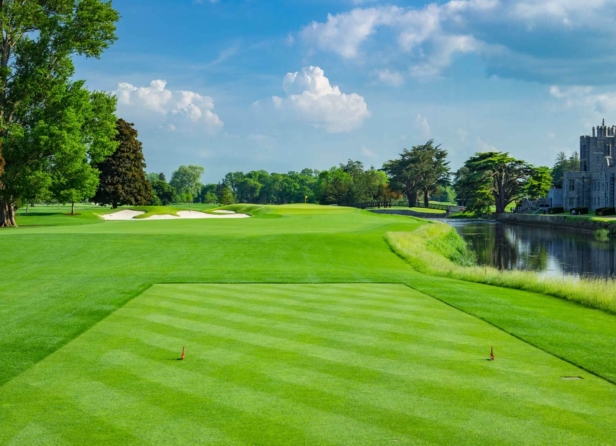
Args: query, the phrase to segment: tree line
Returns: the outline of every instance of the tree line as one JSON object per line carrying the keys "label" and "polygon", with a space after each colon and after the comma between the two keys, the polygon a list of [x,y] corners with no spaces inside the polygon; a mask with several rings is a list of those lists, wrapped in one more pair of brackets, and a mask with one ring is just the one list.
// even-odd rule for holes
{"label": "tree line", "polygon": [[116,98],[108,93],[88,90],[84,81],[74,79],[74,57],[98,58],[116,39],[116,23],[120,16],[107,0],[42,0],[30,2],[0,2],[0,20],[3,25],[0,48],[0,226],[15,226],[15,209],[28,203],[52,201],[73,204],[87,200],[115,207],[123,205],[164,205],[176,202],[220,203],[249,202],[266,204],[311,203],[351,205],[362,202],[405,198],[411,207],[422,201],[426,207],[430,199],[452,202],[456,195],[474,212],[502,211],[515,200],[544,196],[550,184],[561,185],[564,171],[579,169],[579,158],[560,155],[554,168],[536,167],[501,152],[479,153],[470,158],[458,172],[451,172],[446,150],[432,141],[403,150],[397,158],[386,162],[380,169],[352,160],[326,170],[304,169],[298,172],[270,173],[263,170],[229,173],[217,184],[202,184],[203,167],[192,165],[179,167],[168,182],[163,174],[146,174],[142,145],[134,125],[116,117]]}

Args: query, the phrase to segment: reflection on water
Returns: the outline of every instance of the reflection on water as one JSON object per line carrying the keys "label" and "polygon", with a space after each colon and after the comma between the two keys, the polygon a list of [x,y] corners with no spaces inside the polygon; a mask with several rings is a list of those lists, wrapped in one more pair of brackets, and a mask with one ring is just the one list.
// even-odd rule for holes
{"label": "reflection on water", "polygon": [[550,276],[565,275],[611,277],[616,276],[616,242],[612,240],[606,243],[595,241],[592,234],[581,233],[576,231],[499,223],[473,223],[455,222],[451,223],[476,253],[479,264],[492,266],[502,269],[521,269],[537,271]]}

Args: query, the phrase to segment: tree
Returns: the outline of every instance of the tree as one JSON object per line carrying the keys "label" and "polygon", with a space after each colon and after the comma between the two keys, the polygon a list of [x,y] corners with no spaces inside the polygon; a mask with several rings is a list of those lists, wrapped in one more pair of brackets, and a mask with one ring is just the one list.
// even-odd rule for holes
{"label": "tree", "polygon": [[409,207],[415,207],[419,193],[423,196],[425,208],[429,206],[429,195],[441,187],[449,184],[449,164],[446,160],[447,152],[439,146],[433,146],[433,139],[421,146],[415,146],[410,150],[404,149],[399,159],[386,162],[382,169],[388,176],[392,190],[404,193],[409,201]]}
{"label": "tree", "polygon": [[230,187],[226,185],[221,185],[221,187],[219,190],[219,202],[223,205],[229,205],[235,203],[235,197]]}
{"label": "tree", "polygon": [[153,183],[160,180],[159,174],[157,173],[147,173],[146,175],[146,179],[151,183]]}
{"label": "tree", "polygon": [[180,166],[177,170],[173,172],[171,180],[169,183],[176,191],[177,195],[181,197],[186,202],[192,202],[194,198],[198,196],[201,190],[202,186],[200,179],[204,172],[204,168],[196,165],[190,165],[188,166]]}
{"label": "tree", "polygon": [[52,197],[60,203],[71,203],[71,215],[75,215],[75,203],[83,201],[92,197],[96,192],[99,183],[98,170],[92,168],[87,162],[74,165],[74,170],[66,172],[58,178],[54,178],[51,188]]}
{"label": "tree", "polygon": [[578,153],[575,151],[571,157],[567,158],[564,152],[559,152],[557,155],[556,161],[551,173],[553,180],[553,186],[556,188],[562,188],[564,175],[565,172],[580,171],[580,161]]}
{"label": "tree", "polygon": [[[92,121],[90,112],[96,105],[96,100],[85,90],[83,82],[73,80],[74,68],[72,60],[73,56],[98,57],[115,41],[115,23],[119,17],[110,2],[102,0],[40,0],[36,1],[0,1],[0,22],[2,26],[0,37],[0,139],[2,143],[1,162],[4,168],[0,176],[0,226],[15,226],[14,208],[29,196],[40,195],[46,191],[35,187],[49,187],[52,177],[72,176],[76,164],[96,160],[113,152],[113,133],[105,132],[106,119]],[[62,164],[55,162],[62,158]],[[62,171],[63,166],[69,170]]]}
{"label": "tree", "polygon": [[509,204],[525,196],[528,182],[537,171],[526,162],[511,157],[508,153],[494,152],[486,152],[477,154],[466,161],[464,166],[466,169],[457,181],[457,188],[458,192],[462,191],[472,202],[483,203],[487,194],[491,195],[496,208],[496,213],[503,213]]}
{"label": "tree", "polygon": [[158,199],[161,205],[165,205],[165,206],[177,201],[177,197],[175,189],[170,185],[164,181],[157,179],[151,183],[153,192]]}
{"label": "tree", "polygon": [[240,202],[254,202],[256,197],[259,195],[262,186],[259,182],[251,178],[245,178],[237,184],[237,197]]}
{"label": "tree", "polygon": [[531,200],[536,200],[540,198],[546,197],[553,183],[553,179],[551,173],[551,169],[547,167],[537,167],[525,186],[525,195]]}
{"label": "tree", "polygon": [[481,215],[489,213],[494,202],[494,199],[490,190],[490,181],[486,178],[479,177],[471,178],[475,174],[470,171],[468,167],[463,166],[456,172],[454,180],[454,188],[457,195],[457,199],[465,203],[465,209],[477,215]]}
{"label": "tree", "polygon": [[138,133],[133,124],[120,119],[117,122],[117,140],[119,144],[118,148],[113,154],[97,165],[100,172],[100,184],[92,201],[101,204],[111,204],[114,209],[122,205],[148,205],[152,199],[152,185],[147,181],[144,169],[146,166],[143,154],[142,143],[137,139]]}

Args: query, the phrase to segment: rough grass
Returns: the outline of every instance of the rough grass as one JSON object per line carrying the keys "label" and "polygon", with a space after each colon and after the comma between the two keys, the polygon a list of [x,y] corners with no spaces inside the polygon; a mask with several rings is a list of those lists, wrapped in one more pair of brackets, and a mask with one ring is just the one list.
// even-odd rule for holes
{"label": "rough grass", "polygon": [[472,266],[472,257],[462,238],[448,225],[436,222],[432,222],[409,233],[394,232],[386,234],[386,239],[393,251],[402,257],[417,271],[427,274],[534,292],[569,300],[593,308],[616,313],[616,281],[601,279],[565,277],[561,278],[541,277],[536,272],[519,270],[503,271],[488,266]]}
{"label": "rough grass", "polygon": [[438,209],[425,208],[417,207],[413,207],[408,209],[410,209],[410,210],[418,213],[437,214],[444,214],[447,212],[446,211]]}

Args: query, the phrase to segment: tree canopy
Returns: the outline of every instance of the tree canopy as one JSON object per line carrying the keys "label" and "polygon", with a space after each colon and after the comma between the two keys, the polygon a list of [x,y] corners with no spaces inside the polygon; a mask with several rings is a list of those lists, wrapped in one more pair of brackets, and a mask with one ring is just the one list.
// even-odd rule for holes
{"label": "tree canopy", "polygon": [[199,182],[205,171],[203,167],[195,165],[190,165],[188,166],[180,166],[177,170],[173,172],[171,180],[169,183],[175,190],[181,201],[188,202],[192,202],[199,194],[203,185]]}
{"label": "tree canopy", "polygon": [[575,172],[580,170],[580,161],[578,153],[574,151],[573,156],[567,157],[564,152],[558,152],[556,160],[554,167],[552,168],[551,175],[553,179],[553,186],[557,188],[562,188],[563,184],[564,172]]}
{"label": "tree canopy", "polygon": [[470,201],[468,209],[477,212],[483,212],[487,196],[491,196],[497,213],[503,213],[508,205],[516,200],[523,198],[527,193],[528,182],[537,172],[535,168],[524,161],[518,160],[512,157],[508,153],[494,152],[477,153],[464,163],[465,170],[458,175],[456,186],[459,195],[467,197]]}
{"label": "tree canopy", "polygon": [[142,149],[142,143],[137,139],[138,133],[132,124],[120,118],[117,122],[117,140],[119,144],[118,148],[112,155],[96,165],[100,172],[100,183],[93,200],[100,204],[111,204],[113,209],[123,205],[147,205],[153,200],[151,183],[146,178],[144,169],[146,166]]}
{"label": "tree canopy", "polygon": [[449,163],[447,159],[447,152],[439,146],[434,146],[434,141],[430,140],[426,144],[412,147],[411,150],[404,149],[399,158],[385,163],[382,170],[388,174],[391,189],[405,194],[411,207],[416,205],[418,194],[423,197],[425,207],[428,207],[430,194],[436,193],[442,187],[449,185]]}
{"label": "tree canopy", "polygon": [[116,40],[115,25],[119,17],[108,0],[39,0],[35,1],[0,1],[0,24],[2,31],[0,38],[0,139],[2,143],[0,163],[4,168],[0,176],[0,226],[15,226],[14,209],[25,200],[45,194],[53,184],[55,193],[74,195],[79,188],[71,186],[77,177],[84,176],[91,179],[93,174],[85,164],[98,161],[113,152],[116,146],[113,142],[115,100],[102,93],[89,93],[82,82],[73,80],[74,68],[72,60],[74,56],[97,57]]}

